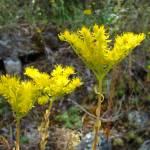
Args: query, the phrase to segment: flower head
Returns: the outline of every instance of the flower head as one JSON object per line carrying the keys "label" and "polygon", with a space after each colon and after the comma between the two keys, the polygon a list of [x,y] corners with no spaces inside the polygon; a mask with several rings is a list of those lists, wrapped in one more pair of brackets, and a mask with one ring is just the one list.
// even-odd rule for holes
{"label": "flower head", "polygon": [[85,9],[83,12],[84,15],[91,15],[92,14],[92,10],[90,9]]}
{"label": "flower head", "polygon": [[143,33],[139,34],[135,34],[130,32],[119,35],[115,37],[115,40],[114,45],[112,48],[110,45],[111,40],[109,38],[109,34],[108,34],[103,26],[94,25],[91,31],[89,28],[83,27],[79,30],[77,32],[73,32],[65,31],[66,32],[60,34],[59,36],[60,40],[68,42],[73,48],[76,53],[94,73],[98,79],[104,77],[111,68],[122,60],[137,46],[144,40],[145,36]]}
{"label": "flower head", "polygon": [[71,80],[70,77],[70,75],[75,74],[75,72],[73,68],[71,67],[64,67],[64,69],[61,65],[57,65],[53,71],[50,74],[46,73],[39,72],[39,70],[32,67],[30,67],[26,68],[25,72],[25,76],[26,75],[33,79],[33,80],[41,92],[41,95],[38,100],[39,104],[44,104],[48,102],[49,98],[49,97],[54,98],[70,93],[76,89],[74,88],[76,88],[81,85],[81,82],[79,78],[75,77],[74,76]]}
{"label": "flower head", "polygon": [[2,75],[0,78],[0,95],[2,95],[7,101],[10,104],[13,111],[16,116],[20,118],[24,116],[31,110],[34,105],[34,103],[36,99],[36,94],[37,92],[36,87],[32,82],[28,81],[22,81],[17,77],[14,76],[14,77],[7,75],[6,76]]}

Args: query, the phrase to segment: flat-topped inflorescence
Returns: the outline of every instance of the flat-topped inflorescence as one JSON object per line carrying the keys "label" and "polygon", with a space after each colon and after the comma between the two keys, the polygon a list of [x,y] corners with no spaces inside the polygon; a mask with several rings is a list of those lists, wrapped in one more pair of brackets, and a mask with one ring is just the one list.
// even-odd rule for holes
{"label": "flat-topped inflorescence", "polygon": [[137,46],[144,40],[145,36],[143,33],[139,34],[135,34],[130,32],[124,33],[121,35],[117,35],[115,38],[114,46],[109,46],[113,43],[112,42],[109,38],[109,34],[108,34],[103,26],[94,25],[92,29],[92,30],[85,27],[83,27],[79,30],[77,32],[73,32],[65,31],[66,32],[60,34],[59,36],[60,40],[68,42],[73,48],[76,53],[94,73],[98,79],[101,75],[101,77],[104,77],[111,68],[122,60]]}
{"label": "flat-topped inflorescence", "polygon": [[25,73],[25,75],[30,76],[28,77],[32,78],[36,85],[38,87],[41,92],[41,96],[39,96],[38,102],[39,104],[43,104],[47,103],[49,98],[55,98],[65,95],[63,94],[68,94],[74,91],[75,89],[76,88],[81,85],[81,83],[80,78],[76,77],[70,78],[70,75],[75,74],[75,72],[73,68],[68,66],[63,68],[61,65],[57,65],[53,71],[49,74],[47,73],[43,73],[39,71],[39,70],[32,67],[30,67],[26,68]]}

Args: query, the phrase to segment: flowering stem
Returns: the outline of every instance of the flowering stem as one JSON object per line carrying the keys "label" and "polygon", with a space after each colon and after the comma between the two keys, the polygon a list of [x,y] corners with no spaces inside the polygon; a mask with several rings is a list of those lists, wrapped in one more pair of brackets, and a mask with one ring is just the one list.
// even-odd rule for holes
{"label": "flowering stem", "polygon": [[16,150],[20,150],[20,119],[17,118],[16,121]]}
{"label": "flowering stem", "polygon": [[102,79],[104,78],[99,78],[98,83],[98,87],[97,91],[98,97],[98,102],[96,110],[96,121],[94,125],[94,135],[95,133],[93,142],[92,146],[92,150],[96,150],[97,145],[99,142],[99,132],[101,125],[100,114],[101,116],[101,104],[103,100],[102,89]]}
{"label": "flowering stem", "polygon": [[49,118],[52,106],[54,100],[51,99],[49,104],[48,109],[47,108],[44,114],[43,120],[41,124],[38,129],[41,137],[40,146],[40,150],[45,150],[45,147],[47,143],[47,139],[49,135],[48,128],[49,130]]}

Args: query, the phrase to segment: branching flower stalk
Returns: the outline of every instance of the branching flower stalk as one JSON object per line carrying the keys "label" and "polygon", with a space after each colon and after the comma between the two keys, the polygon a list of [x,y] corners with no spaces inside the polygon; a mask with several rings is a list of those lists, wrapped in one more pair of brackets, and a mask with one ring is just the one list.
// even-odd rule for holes
{"label": "branching flower stalk", "polygon": [[20,145],[19,147],[20,139],[20,119],[18,117],[16,120],[16,150],[20,150]]}
{"label": "branching flower stalk", "polygon": [[51,111],[52,105],[54,100],[51,99],[49,103],[49,105],[48,110],[47,108],[44,114],[43,119],[39,127],[38,126],[38,130],[40,134],[41,139],[40,144],[40,150],[44,150],[46,146],[47,142],[47,139],[49,135],[49,131],[48,131],[50,123],[49,119]]}
{"label": "branching flower stalk", "polygon": [[104,99],[104,97],[102,93],[102,84],[103,78],[99,78],[98,83],[97,91],[94,92],[98,95],[98,101],[96,111],[96,120],[94,125],[94,129],[93,130],[95,134],[94,137],[94,141],[96,142],[93,142],[92,149],[94,149],[95,150],[97,146],[97,145],[99,142],[99,138],[98,134],[99,136],[99,131],[101,127],[101,122],[100,118],[101,114],[101,109],[102,103]]}
{"label": "branching flower stalk", "polygon": [[32,67],[26,69],[25,71],[25,75],[26,75],[32,79],[39,90],[38,103],[41,105],[45,105],[43,104],[49,103],[49,107],[48,108],[45,112],[44,117],[43,115],[43,120],[38,128],[41,136],[40,146],[40,150],[44,150],[47,142],[49,125],[49,119],[50,113],[52,106],[53,102],[55,101],[64,95],[72,92],[78,87],[82,84],[80,80],[80,78],[76,77],[69,78],[71,77],[69,76],[75,74],[73,67],[62,67],[61,65],[57,65],[53,71],[49,74],[40,72],[39,70]]}
{"label": "branching flower stalk", "polygon": [[30,110],[31,110],[34,105],[36,99],[37,89],[33,82],[29,81],[21,81],[19,77],[7,75],[4,75],[0,76],[0,95],[2,95],[7,101],[10,105],[12,109],[14,116],[16,120],[16,150],[20,150],[20,123],[22,118],[27,115]]}
{"label": "branching flower stalk", "polygon": [[98,87],[97,92],[98,98],[98,102],[96,112],[96,121],[94,126],[94,130],[95,136],[93,141],[93,145],[92,150],[96,150],[97,144],[98,146],[99,136],[99,132],[101,125],[100,117],[101,113],[101,104],[104,98],[102,92],[102,83],[103,79],[110,70],[116,65],[120,62],[137,46],[144,40],[145,36],[143,33],[139,34],[135,34],[130,32],[115,36],[114,44],[112,47],[112,42],[109,38],[109,34],[108,34],[103,26],[94,25],[92,29],[88,29],[87,27],[83,27],[79,30],[76,32],[70,32],[66,30],[63,34],[61,32],[59,36],[60,40],[68,42],[76,53],[83,61],[93,72],[95,75],[97,79]]}

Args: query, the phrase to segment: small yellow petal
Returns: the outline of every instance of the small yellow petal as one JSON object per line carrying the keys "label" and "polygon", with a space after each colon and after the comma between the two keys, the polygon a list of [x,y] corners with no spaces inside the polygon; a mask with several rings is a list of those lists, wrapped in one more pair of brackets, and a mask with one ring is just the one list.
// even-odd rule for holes
{"label": "small yellow petal", "polygon": [[90,9],[86,9],[82,12],[86,15],[91,15],[92,14],[92,10]]}

